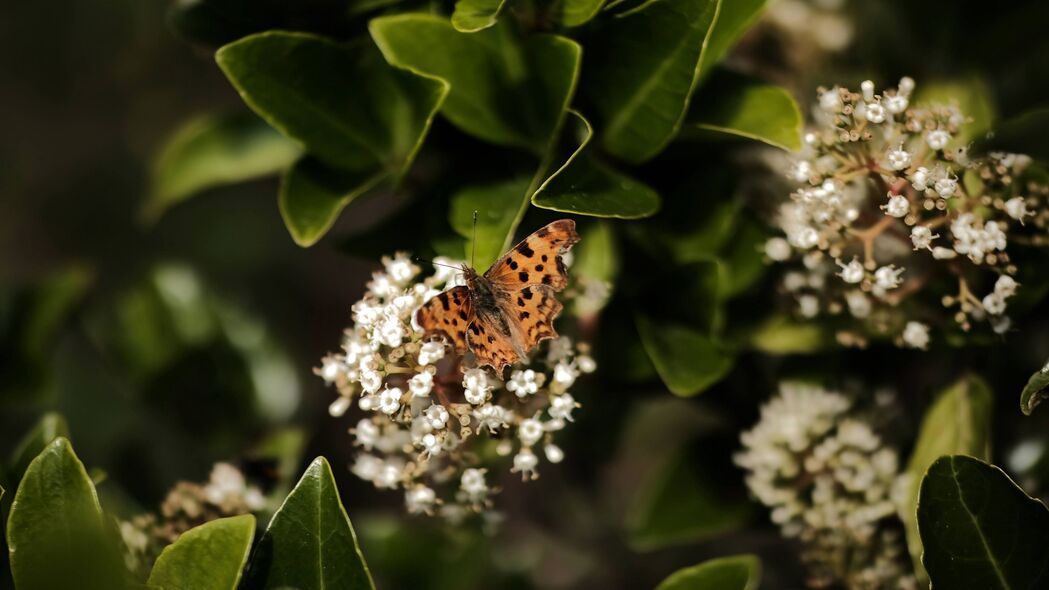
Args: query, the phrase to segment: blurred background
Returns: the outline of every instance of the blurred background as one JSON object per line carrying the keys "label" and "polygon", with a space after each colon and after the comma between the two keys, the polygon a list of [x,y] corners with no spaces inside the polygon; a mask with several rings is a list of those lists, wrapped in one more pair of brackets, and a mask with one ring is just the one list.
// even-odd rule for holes
{"label": "blurred background", "polygon": [[[819,356],[743,354],[729,378],[695,400],[673,398],[645,367],[629,379],[610,369],[580,383],[578,423],[565,434],[566,461],[526,486],[515,475],[502,482],[499,522],[451,528],[434,519],[404,516],[400,493],[382,494],[349,474],[351,417],[333,419],[326,410],[333,397],[312,371],[326,351],[334,349],[380,253],[413,246],[411,232],[436,224],[449,235],[444,214],[417,207],[379,239],[366,231],[391,215],[391,200],[369,199],[353,204],[326,239],[307,250],[292,242],[276,208],[277,179],[267,178],[207,190],[155,216],[148,211],[155,161],[168,139],[196,116],[249,112],[213,61],[212,50],[171,25],[181,8],[158,0],[8,2],[0,10],[0,213],[0,450],[8,454],[45,411],[64,414],[80,458],[106,475],[99,488],[106,509],[124,517],[154,509],[175,481],[205,481],[215,461],[233,461],[267,488],[284,485],[316,454],[329,457],[370,567],[380,588],[650,588],[673,570],[718,555],[752,551],[763,557],[767,588],[797,588],[802,576],[792,551],[748,494],[730,456],[780,375],[817,375],[839,384],[894,391],[887,437],[904,450],[932,392],[964,368],[978,371],[998,390],[996,457],[1007,462],[1010,450],[1027,444],[1022,474],[1032,493],[1045,493],[1047,412],[1017,423],[1015,398],[1029,374],[1049,356],[1047,305],[1036,306],[1000,355],[979,348],[927,355],[919,364],[907,353],[890,348],[826,353]],[[791,88],[805,109],[819,84],[894,83],[902,75],[955,86],[981,124],[1009,118],[1049,99],[1049,54],[1044,3],[833,1],[772,0],[762,22],[739,45],[729,62]],[[768,277],[757,279],[729,314],[744,321],[767,301]],[[694,153],[679,147],[675,158],[745,166],[721,153]],[[599,338],[598,358],[614,364],[620,339]],[[734,199],[748,184],[735,176],[716,198]],[[437,138],[416,164],[423,174],[443,143]],[[252,472],[259,456],[293,466]],[[437,121],[432,135],[451,135],[445,122]],[[347,253],[346,241],[372,246]],[[631,313],[613,301],[609,315]]]}

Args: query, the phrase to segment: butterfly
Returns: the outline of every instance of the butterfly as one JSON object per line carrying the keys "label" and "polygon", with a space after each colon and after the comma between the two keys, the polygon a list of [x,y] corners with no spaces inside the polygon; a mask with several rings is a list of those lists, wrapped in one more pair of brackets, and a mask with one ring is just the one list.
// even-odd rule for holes
{"label": "butterfly", "polygon": [[479,366],[489,365],[501,374],[505,367],[522,359],[542,340],[557,337],[552,324],[563,306],[554,296],[568,285],[567,273],[561,256],[580,240],[573,220],[566,219],[553,222],[536,231],[504,254],[482,275],[468,265],[462,265],[466,285],[455,287],[431,298],[417,311],[416,320],[426,334],[444,334],[460,354],[468,350],[473,352]]}

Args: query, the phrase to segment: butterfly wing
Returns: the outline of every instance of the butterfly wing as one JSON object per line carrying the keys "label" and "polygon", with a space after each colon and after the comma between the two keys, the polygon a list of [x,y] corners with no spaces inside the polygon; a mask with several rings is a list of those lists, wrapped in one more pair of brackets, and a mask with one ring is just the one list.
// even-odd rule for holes
{"label": "butterfly wing", "polygon": [[513,340],[524,350],[530,350],[542,340],[554,338],[558,336],[553,326],[553,322],[563,308],[562,304],[556,297],[556,293],[551,287],[544,285],[533,285],[520,290],[515,294],[512,303],[502,305],[504,312],[510,320],[511,332],[514,336]]}
{"label": "butterfly wing", "polygon": [[469,289],[465,286],[458,286],[441,293],[428,300],[416,313],[416,321],[423,329],[426,334],[437,333],[444,334],[459,352],[464,352],[468,347],[467,328],[475,320]]}
{"label": "butterfly wing", "polygon": [[533,285],[544,285],[558,292],[567,286],[567,271],[561,258],[579,239],[574,220],[566,219],[553,222],[535,232],[516,245],[494,263],[484,276],[491,282],[495,290],[516,293],[525,287]]}
{"label": "butterfly wing", "polygon": [[498,374],[502,373],[505,366],[513,364],[525,356],[525,352],[515,342],[511,327],[508,323],[504,314],[498,309],[478,309],[475,319],[469,326],[466,334],[470,349],[474,352],[478,366],[490,365]]}

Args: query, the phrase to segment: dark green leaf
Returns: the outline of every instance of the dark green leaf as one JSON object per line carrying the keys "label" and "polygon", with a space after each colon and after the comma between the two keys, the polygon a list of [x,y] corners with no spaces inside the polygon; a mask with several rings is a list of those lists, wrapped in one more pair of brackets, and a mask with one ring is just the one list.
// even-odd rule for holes
{"label": "dark green leaf", "polygon": [[1025,386],[1021,394],[1020,406],[1022,412],[1026,415],[1030,415],[1036,406],[1049,396],[1049,361],[1046,365],[1032,375]]}
{"label": "dark green leaf", "polygon": [[13,482],[19,482],[30,463],[55,439],[61,437],[70,438],[69,429],[65,417],[57,413],[46,413],[38,422],[21,440],[11,456],[10,465],[10,474]]}
{"label": "dark green leaf", "polygon": [[588,148],[593,134],[590,124],[582,115],[574,111],[569,111],[570,116],[565,132],[579,142],[564,164],[543,183],[532,197],[532,204],[541,208],[576,214],[630,219],[651,216],[658,211],[661,199],[654,189],[617,171],[595,159]]}
{"label": "dark green leaf", "polygon": [[567,27],[574,27],[579,26],[588,22],[599,12],[605,0],[562,0],[559,2],[555,3],[555,18],[563,25]]}
{"label": "dark green leaf", "polygon": [[740,555],[709,560],[701,564],[677,571],[657,586],[656,590],[758,590],[761,577],[761,563],[755,555]]}
{"label": "dark green leaf", "polygon": [[[445,82],[391,67],[373,50],[356,51],[318,36],[298,33],[271,32],[254,35],[222,47],[216,54],[217,62],[248,104],[277,130],[305,145],[308,152],[326,166],[346,173],[337,180],[318,172],[320,166],[309,166],[308,179],[298,178],[308,173],[293,169],[282,188],[281,205],[294,239],[305,247],[318,240],[334,221],[342,207],[383,179],[397,179],[414,159],[436,111],[449,91]],[[338,195],[331,189],[345,189]],[[359,183],[347,189],[348,182]]]}
{"label": "dark green leaf", "polygon": [[801,148],[801,132],[804,120],[798,106],[787,89],[738,76],[726,74],[715,78],[700,91],[689,112],[686,125],[690,128],[752,139],[790,151],[795,151]]}
{"label": "dark green leaf", "polygon": [[631,162],[645,161],[660,152],[676,134],[686,113],[690,97],[699,77],[702,55],[717,13],[718,0],[662,0],[649,2],[601,23],[594,37],[588,45],[584,84],[600,116],[598,128],[603,131],[602,144],[609,152]]}
{"label": "dark green leaf", "polygon": [[240,579],[242,570],[248,558],[255,531],[255,517],[249,514],[213,520],[182,533],[176,541],[165,548],[156,561],[149,576],[148,584],[167,590],[235,590]]}
{"label": "dark green leaf", "polygon": [[59,588],[110,590],[124,586],[124,571],[115,548],[105,530],[102,513],[94,487],[82,464],[73,451],[67,439],[60,437],[47,446],[29,465],[15,495],[7,525],[7,540],[10,554],[12,575],[19,590],[52,590]]}
{"label": "dark green leaf", "polygon": [[318,457],[310,465],[281,507],[275,514],[253,555],[246,576],[244,587],[250,589],[274,589],[278,588],[375,590],[366,564],[358,546],[355,534],[341,502],[329,464],[323,457]]}
{"label": "dark green leaf", "polygon": [[368,26],[372,36],[390,63],[445,80],[451,89],[440,111],[454,124],[464,131],[491,143],[526,148],[538,155],[545,153],[560,124],[574,91],[579,69],[581,48],[575,41],[555,35],[534,35],[522,40],[511,24],[503,22],[477,33],[468,34],[457,31],[448,20],[424,14],[404,14],[373,19]]}
{"label": "dark green leaf", "polygon": [[494,25],[507,0],[457,0],[451,18],[451,22],[455,29],[461,32],[476,32]]}
{"label": "dark green leaf", "polygon": [[733,502],[719,496],[711,484],[710,478],[704,478],[699,463],[683,451],[665,458],[648,479],[627,513],[627,529],[631,546],[639,550],[650,550],[677,544],[699,542],[735,529],[744,524],[751,514],[751,505],[742,497]]}
{"label": "dark green leaf", "polygon": [[759,18],[765,7],[767,0],[721,0],[715,24],[711,32],[702,56],[699,76],[700,80],[704,79],[714,65],[721,61],[738,40]]}
{"label": "dark green leaf", "polygon": [[694,395],[706,389],[724,377],[732,367],[733,359],[710,335],[694,329],[668,323],[658,324],[639,314],[635,320],[643,346],[661,378],[671,392],[677,395],[686,396]]}
{"label": "dark green leaf", "polygon": [[749,217],[742,217],[733,231],[733,238],[727,245],[719,258],[722,277],[719,295],[724,299],[732,298],[746,291],[759,281],[769,267],[765,262],[761,248],[768,238],[766,226]]}
{"label": "dark green leaf", "polygon": [[933,463],[922,481],[917,512],[919,530],[924,549],[922,560],[934,589],[956,589],[1012,590],[1049,587],[1049,511],[1041,501],[1029,497],[1000,468],[966,456],[944,456]]}
{"label": "dark green leaf", "polygon": [[278,204],[284,222],[295,242],[301,246],[310,246],[327,233],[345,207],[389,177],[386,171],[363,171],[359,173],[345,172],[331,168],[311,157],[306,157],[296,162],[284,175],[278,195]]}
{"label": "dark green leaf", "polygon": [[908,546],[919,577],[926,578],[921,562],[922,547],[918,529],[916,510],[921,479],[935,460],[942,456],[961,454],[973,456],[986,460],[990,458],[990,431],[993,402],[991,392],[986,383],[974,376],[966,376],[942,392],[924,416],[917,440],[906,470],[909,479],[907,490],[901,496],[899,514],[906,528]]}
{"label": "dark green leaf", "polygon": [[1049,161],[1049,108],[1039,108],[998,124],[990,134],[982,141],[977,141],[977,149],[981,151],[1000,150],[1026,154],[1040,161],[1045,162]]}
{"label": "dark green leaf", "polygon": [[[452,197],[449,221],[457,233],[468,240],[465,255],[468,261],[473,258],[472,265],[478,269],[487,269],[503,252],[507,234],[513,231],[514,222],[529,184],[529,179],[520,179],[484,185],[469,187],[460,191]],[[473,244],[474,227],[473,220],[473,213],[477,211],[476,238],[476,245]]]}
{"label": "dark green leaf", "polygon": [[211,115],[194,119],[178,129],[162,148],[153,168],[150,196],[144,206],[144,212],[148,218],[156,218],[168,208],[207,188],[239,182],[278,173],[292,164],[301,154],[301,146],[285,137],[254,115],[237,114],[223,116]]}

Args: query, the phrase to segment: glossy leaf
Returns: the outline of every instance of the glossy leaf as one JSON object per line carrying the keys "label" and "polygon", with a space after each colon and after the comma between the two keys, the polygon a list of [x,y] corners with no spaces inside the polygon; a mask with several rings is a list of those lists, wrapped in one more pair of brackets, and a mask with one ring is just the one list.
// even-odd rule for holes
{"label": "glossy leaf", "polygon": [[153,567],[147,584],[166,590],[235,590],[240,579],[242,570],[248,558],[255,531],[255,517],[249,514],[213,520],[182,533],[175,542],[164,548]]}
{"label": "glossy leaf", "polygon": [[654,215],[660,207],[660,198],[657,192],[645,184],[617,171],[595,159],[591,153],[590,144],[593,134],[592,127],[582,115],[574,111],[569,111],[570,115],[566,127],[566,135],[576,138],[577,146],[561,167],[552,173],[532,196],[532,204],[538,207],[568,213],[601,217],[632,219]]}
{"label": "glossy leaf", "polygon": [[1031,376],[1024,388],[1021,394],[1020,406],[1022,412],[1026,415],[1030,415],[1036,406],[1049,397],[1049,361],[1042,368]]}
{"label": "glossy leaf", "polygon": [[244,587],[250,589],[273,589],[290,587],[308,589],[374,590],[372,579],[357,543],[356,536],[341,502],[329,464],[323,457],[318,457],[310,465],[298,483],[275,514],[253,554],[245,579]]}
{"label": "glossy leaf", "polygon": [[281,172],[300,156],[302,149],[298,143],[285,137],[254,115],[235,114],[222,116],[211,115],[195,119],[182,126],[167,140],[153,166],[150,194],[143,210],[148,218],[156,218],[168,208],[208,188],[240,182]]}
{"label": "glossy leaf", "polygon": [[574,92],[580,64],[581,48],[575,41],[555,35],[533,35],[521,40],[511,24],[501,22],[480,32],[467,34],[457,31],[448,20],[424,14],[403,14],[373,19],[369,25],[371,35],[390,63],[445,80],[450,86],[448,97],[441,107],[442,114],[463,131],[491,143],[525,148],[538,155],[545,153],[557,130]]}
{"label": "glossy leaf", "polygon": [[908,487],[901,497],[899,509],[900,517],[906,528],[908,546],[919,577],[926,577],[921,564],[922,545],[918,530],[916,510],[921,479],[935,460],[944,455],[963,454],[989,460],[990,452],[990,432],[993,403],[991,392],[986,383],[974,376],[966,376],[941,393],[924,416],[917,440],[906,470],[909,480]]}
{"label": "glossy leaf", "polygon": [[60,437],[68,438],[70,437],[67,421],[63,415],[56,413],[48,413],[41,417],[35,426],[23,437],[13,453],[10,462],[10,475],[15,482],[19,481],[29,465],[51,442]]}
{"label": "glossy leaf", "polygon": [[328,167],[314,158],[306,157],[296,162],[283,177],[278,195],[278,205],[284,222],[295,242],[301,246],[310,246],[326,234],[346,206],[388,178],[386,170],[354,172],[345,172]]}
{"label": "glossy leaf", "polygon": [[627,514],[627,529],[631,546],[639,550],[651,550],[677,544],[699,542],[725,533],[743,525],[752,513],[751,506],[744,498],[729,500],[716,493],[710,479],[703,477],[699,463],[683,451],[665,458],[647,480]]}
{"label": "glossy leaf", "polygon": [[733,360],[730,354],[709,335],[691,328],[667,323],[659,324],[639,314],[635,321],[643,346],[661,378],[671,392],[681,396],[691,396],[703,391],[724,377],[731,368]]}
{"label": "glossy leaf", "polygon": [[563,0],[560,2],[555,3],[555,18],[563,25],[567,27],[574,27],[582,25],[588,22],[597,15],[604,4],[605,0]]}
{"label": "glossy leaf", "polygon": [[700,67],[699,78],[703,80],[711,70],[713,66],[723,59],[738,40],[759,18],[765,7],[767,0],[721,0],[716,20],[703,53]]}
{"label": "glossy leaf", "polygon": [[1049,511],[1043,503],[1027,495],[999,468],[971,457],[957,455],[942,457],[933,463],[922,482],[917,513],[919,531],[924,548],[923,562],[935,589],[976,588],[987,590],[1008,590],[1042,588],[1049,586]]}
{"label": "glossy leaf", "polygon": [[[316,181],[318,166],[309,166],[310,179],[301,179],[306,172],[297,164],[282,186],[281,207],[295,240],[305,247],[315,242],[332,224],[342,207],[383,179],[397,179],[410,164],[448,90],[446,83],[389,66],[375,51],[361,51],[314,35],[282,32],[267,32],[248,37],[220,48],[215,59],[250,107],[281,133],[302,143],[311,155],[327,167],[347,173],[340,181]],[[346,189],[345,180],[359,182],[339,195],[328,194],[331,188]]]}
{"label": "glossy leaf", "polygon": [[[502,254],[507,233],[511,232],[519,208],[528,188],[529,179],[520,179],[491,184],[469,187],[457,193],[452,197],[449,221],[456,232],[467,240],[464,256],[468,263],[473,258],[472,265],[482,273]],[[476,238],[476,246],[474,246],[474,233],[473,214],[477,211]]]}
{"label": "glossy leaf", "polygon": [[598,127],[602,132],[602,146],[611,153],[630,162],[640,162],[655,156],[676,135],[686,113],[691,95],[699,78],[702,55],[717,14],[719,0],[661,0],[646,3],[601,23],[587,48],[587,68],[584,72],[584,84],[598,112]]}
{"label": "glossy leaf", "polygon": [[455,5],[451,20],[453,27],[460,32],[476,32],[494,25],[507,0],[458,0]]}
{"label": "glossy leaf", "polygon": [[784,88],[737,76],[724,75],[715,77],[697,96],[688,115],[687,124],[690,130],[701,130],[756,140],[789,151],[795,151],[801,148],[801,133],[804,121],[800,109],[791,94]]}
{"label": "glossy leaf", "polygon": [[18,590],[52,590],[56,588],[76,588],[86,590],[110,590],[124,586],[124,571],[117,552],[105,529],[102,513],[94,487],[83,465],[77,457],[67,439],[59,437],[48,445],[29,465],[15,495],[7,525],[7,539],[13,577]]}
{"label": "glossy leaf", "polygon": [[698,565],[679,570],[660,583],[655,590],[758,590],[761,577],[761,565],[759,559],[752,555],[740,555],[709,560]]}

